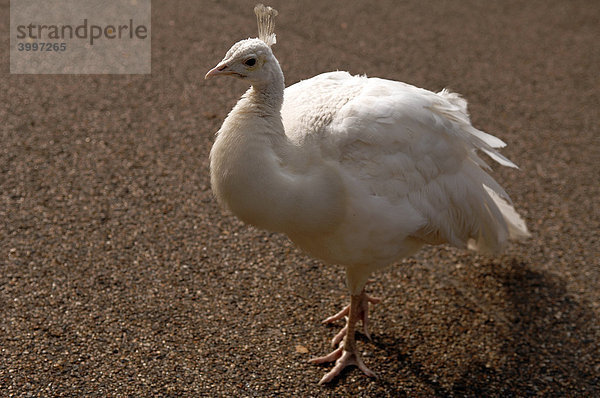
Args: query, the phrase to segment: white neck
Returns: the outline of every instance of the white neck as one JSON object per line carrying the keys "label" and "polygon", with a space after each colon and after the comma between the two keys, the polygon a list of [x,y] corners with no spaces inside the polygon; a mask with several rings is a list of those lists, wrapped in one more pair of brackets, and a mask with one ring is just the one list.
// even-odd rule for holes
{"label": "white neck", "polygon": [[290,142],[285,134],[280,111],[283,102],[284,86],[282,72],[279,77],[275,77],[269,84],[252,86],[230,113],[219,131],[211,152],[211,185],[217,199],[243,221],[261,228],[297,235],[307,231],[331,230],[337,223],[343,210],[338,202],[343,189],[338,173],[321,161],[310,148],[300,147]]}
{"label": "white neck", "polygon": [[283,101],[285,85],[284,80],[284,76],[278,64],[277,63],[267,82],[255,82],[246,93],[245,96],[253,104],[266,115],[276,116],[280,117],[280,112]]}

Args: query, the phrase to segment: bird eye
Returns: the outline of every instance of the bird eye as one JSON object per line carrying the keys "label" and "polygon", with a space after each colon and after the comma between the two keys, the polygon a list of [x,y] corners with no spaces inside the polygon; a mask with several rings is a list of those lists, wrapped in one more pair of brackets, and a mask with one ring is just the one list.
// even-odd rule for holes
{"label": "bird eye", "polygon": [[256,63],[256,59],[254,58],[250,58],[245,61],[244,62],[245,65],[250,66],[250,67],[255,65]]}

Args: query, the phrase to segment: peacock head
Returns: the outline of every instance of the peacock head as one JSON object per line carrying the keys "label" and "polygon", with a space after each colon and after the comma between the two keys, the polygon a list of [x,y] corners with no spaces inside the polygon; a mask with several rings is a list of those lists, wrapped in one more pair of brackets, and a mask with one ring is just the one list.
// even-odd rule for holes
{"label": "peacock head", "polygon": [[205,79],[216,76],[229,75],[250,81],[252,85],[259,86],[269,83],[273,78],[274,74],[281,74],[281,70],[279,64],[270,47],[276,42],[276,37],[274,31],[274,18],[278,13],[275,9],[259,4],[254,9],[257,18],[259,34],[259,38],[242,40],[233,45],[227,53],[223,60],[206,74]]}
{"label": "peacock head", "polygon": [[249,80],[253,84],[269,80],[272,72],[272,67],[277,61],[268,45],[260,39],[248,39],[237,42],[233,45],[221,62],[206,74],[205,79],[216,76],[222,76],[227,75]]}

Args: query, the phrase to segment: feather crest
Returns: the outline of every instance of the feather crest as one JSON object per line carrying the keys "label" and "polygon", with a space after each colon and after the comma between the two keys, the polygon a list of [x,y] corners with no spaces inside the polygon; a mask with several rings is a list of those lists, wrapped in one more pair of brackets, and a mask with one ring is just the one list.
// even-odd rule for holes
{"label": "feather crest", "polygon": [[271,46],[276,43],[276,35],[274,31],[275,26],[274,19],[278,14],[278,11],[269,6],[264,6],[263,4],[259,4],[255,6],[254,11],[257,17],[258,28],[259,34],[258,38],[263,41],[269,46]]}

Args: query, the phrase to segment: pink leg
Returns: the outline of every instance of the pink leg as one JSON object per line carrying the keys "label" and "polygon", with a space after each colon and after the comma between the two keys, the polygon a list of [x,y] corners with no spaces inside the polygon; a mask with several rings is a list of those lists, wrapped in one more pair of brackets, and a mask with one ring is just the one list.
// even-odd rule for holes
{"label": "pink leg", "polygon": [[319,384],[327,383],[331,381],[345,368],[353,365],[359,367],[368,377],[375,377],[374,373],[366,367],[359,354],[356,347],[355,332],[356,322],[361,318],[363,325],[364,334],[370,339],[368,331],[368,303],[379,303],[379,299],[368,297],[364,290],[358,295],[351,295],[351,304],[335,315],[326,319],[323,323],[329,323],[347,316],[347,325],[332,339],[332,346],[339,345],[339,347],[331,353],[325,356],[312,359],[309,362],[317,364],[336,361],[334,368],[329,372],[320,380]]}
{"label": "pink leg", "polygon": [[[363,325],[363,334],[371,341],[371,337],[368,328],[368,321],[369,303],[376,304],[380,302],[380,298],[371,297],[364,292],[364,290],[360,293],[359,310],[359,317]],[[338,313],[324,320],[323,323],[331,323],[349,315],[350,305],[348,305]],[[346,335],[347,325],[332,339],[332,346],[338,345]]]}

